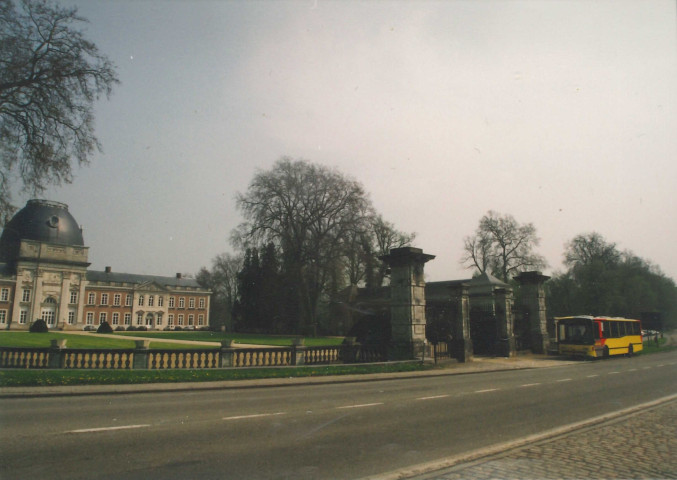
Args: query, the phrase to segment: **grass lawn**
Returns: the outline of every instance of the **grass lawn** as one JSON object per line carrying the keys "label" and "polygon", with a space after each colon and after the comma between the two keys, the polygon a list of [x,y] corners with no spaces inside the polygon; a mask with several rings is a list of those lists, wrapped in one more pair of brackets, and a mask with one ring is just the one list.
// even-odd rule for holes
{"label": "grass lawn", "polygon": [[[99,348],[104,349],[130,349],[135,347],[134,340],[120,339],[99,336],[95,333],[84,335],[61,332],[36,333],[24,332],[6,332],[0,332],[0,346],[5,347],[25,347],[34,348],[49,347],[52,339],[67,339],[67,348],[95,349]],[[181,349],[204,348],[215,348],[207,345],[174,344],[174,343],[150,341],[150,349]]]}
{"label": "grass lawn", "polygon": [[419,362],[402,362],[385,364],[320,366],[280,368],[251,368],[200,370],[30,370],[23,369],[11,370],[0,370],[0,386],[6,387],[29,386],[84,385],[125,384],[199,382],[272,378],[281,378],[375,373],[388,373],[434,369],[432,365]]}
{"label": "grass lawn", "polygon": [[[231,340],[237,343],[246,344],[278,346],[291,346],[293,340],[300,337],[289,335],[269,335],[223,332],[199,331],[177,331],[147,332],[141,331],[139,332],[115,332],[116,335],[183,340],[220,342],[222,340]],[[318,346],[339,345],[343,342],[343,337],[304,337],[306,346]]]}

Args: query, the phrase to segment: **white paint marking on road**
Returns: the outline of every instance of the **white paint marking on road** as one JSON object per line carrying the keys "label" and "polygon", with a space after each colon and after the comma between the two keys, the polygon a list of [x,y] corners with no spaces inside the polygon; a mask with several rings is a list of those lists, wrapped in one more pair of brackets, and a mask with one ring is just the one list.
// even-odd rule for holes
{"label": "white paint marking on road", "polygon": [[494,388],[490,389],[487,389],[475,391],[474,393],[482,393],[491,392],[499,390],[498,388]]}
{"label": "white paint marking on road", "polygon": [[649,366],[650,367],[643,367],[643,370],[647,370],[653,368]]}
{"label": "white paint marking on road", "polygon": [[520,386],[522,387],[528,387],[541,385],[541,383],[528,383],[530,384],[524,384]]}
{"label": "white paint marking on road", "polygon": [[663,367],[666,365],[662,364],[658,364],[660,365],[657,365],[657,367]]}
{"label": "white paint marking on road", "polygon": [[285,412],[278,412],[274,413],[270,413],[256,414],[236,416],[227,417],[223,417],[222,420],[235,420],[244,419],[259,418],[273,416],[285,415],[287,413]]}
{"label": "white paint marking on road", "polygon": [[621,372],[615,371],[612,372],[608,372],[609,375],[618,374]]}
{"label": "white paint marking on road", "polygon": [[74,430],[63,432],[68,434],[71,433],[91,433],[107,431],[111,431],[129,429],[133,429],[150,427],[150,424],[141,424],[137,425],[116,426],[112,427],[104,427]]}
{"label": "white paint marking on road", "polygon": [[422,397],[415,399],[418,400],[428,400],[432,399],[445,398],[451,396],[448,394],[444,394],[442,395],[430,396],[426,397]]}
{"label": "white paint marking on road", "polygon": [[359,408],[377,406],[385,404],[382,402],[376,402],[378,403],[360,404],[356,405],[352,405],[337,407],[337,409],[346,409]]}
{"label": "white paint marking on road", "polygon": [[572,381],[572,379],[570,378],[567,378],[563,379],[555,380],[558,382],[565,382]]}
{"label": "white paint marking on road", "polygon": [[634,371],[637,371],[637,369],[635,368],[633,369],[628,370],[632,372]]}
{"label": "white paint marking on road", "polygon": [[597,374],[591,374],[593,375],[588,375],[587,378],[594,378],[600,376]]}

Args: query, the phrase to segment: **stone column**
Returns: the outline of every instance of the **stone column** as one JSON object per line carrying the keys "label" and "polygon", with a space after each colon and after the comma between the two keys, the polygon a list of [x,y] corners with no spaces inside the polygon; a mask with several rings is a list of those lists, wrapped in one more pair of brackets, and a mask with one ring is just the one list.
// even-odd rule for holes
{"label": "stone column", "polygon": [[459,362],[469,362],[473,360],[473,348],[470,333],[470,325],[469,288],[469,284],[460,284],[451,286],[451,302],[454,308],[453,315],[452,333],[453,337],[451,348],[453,354]]}
{"label": "stone column", "polygon": [[135,340],[135,347],[133,357],[133,369],[149,369],[148,361],[149,363],[149,340]]}
{"label": "stone column", "polygon": [[511,288],[497,288],[495,291],[495,297],[498,326],[498,337],[496,347],[496,353],[501,356],[508,357],[512,357],[516,355],[516,346],[514,332],[514,321],[512,309],[513,305],[513,293]]}
{"label": "stone column", "polygon": [[543,275],[538,271],[522,272],[515,278],[521,285],[520,291],[519,306],[521,311],[529,317],[531,347],[534,353],[547,353],[549,345],[549,339],[547,331],[547,321],[545,301],[544,283],[551,277]]}
{"label": "stone column", "polygon": [[423,356],[426,341],[425,334],[426,321],[425,312],[425,293],[424,264],[436,257],[432,255],[424,254],[421,249],[410,247],[391,249],[390,254],[380,258],[391,267],[390,295],[391,319],[391,331],[392,329],[390,359],[409,359]]}

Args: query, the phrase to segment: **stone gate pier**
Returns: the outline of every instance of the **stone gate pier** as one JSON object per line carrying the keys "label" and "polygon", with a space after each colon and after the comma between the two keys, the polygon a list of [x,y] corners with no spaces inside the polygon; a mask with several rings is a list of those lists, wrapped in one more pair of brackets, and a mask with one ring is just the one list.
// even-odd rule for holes
{"label": "stone gate pier", "polygon": [[415,358],[423,355],[426,341],[426,309],[424,267],[425,263],[435,258],[434,255],[424,254],[421,249],[412,247],[404,247],[391,250],[389,254],[380,258],[391,268],[390,297],[391,323],[391,347],[389,356],[393,359]]}

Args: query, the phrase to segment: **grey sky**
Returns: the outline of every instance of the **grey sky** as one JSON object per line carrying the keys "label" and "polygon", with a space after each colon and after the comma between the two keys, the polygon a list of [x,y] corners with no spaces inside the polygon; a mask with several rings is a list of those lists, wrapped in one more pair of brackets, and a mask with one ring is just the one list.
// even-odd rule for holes
{"label": "grey sky", "polygon": [[564,244],[577,234],[594,231],[662,267],[665,273],[676,279],[677,187],[677,35],[675,1],[374,1],[370,2],[80,1],[61,0],[89,19],[88,34],[118,65],[121,83],[110,100],[97,103],[97,132],[105,150],[87,168],[79,169],[73,185],[50,189],[45,197],[66,203],[83,228],[94,270],[110,265],[117,271],[160,274],[197,271],[217,254],[229,250],[228,234],[241,220],[235,209],[234,194],[244,191],[257,169],[267,169],[281,156],[299,157],[334,167],[364,184],[377,210],[401,230],[418,232],[417,246],[438,257],[425,267],[430,281],[470,277],[460,266],[463,237],[471,234],[488,209],[511,214],[520,222],[533,222],[541,239],[539,251],[551,263],[548,272],[560,269]]}

